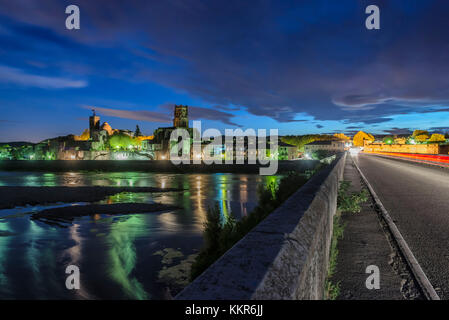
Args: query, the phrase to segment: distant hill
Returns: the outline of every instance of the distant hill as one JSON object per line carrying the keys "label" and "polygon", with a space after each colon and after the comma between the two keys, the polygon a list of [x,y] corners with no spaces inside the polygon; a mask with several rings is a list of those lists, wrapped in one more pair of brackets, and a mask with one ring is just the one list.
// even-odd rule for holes
{"label": "distant hill", "polygon": [[29,145],[35,145],[35,143],[20,141],[18,142],[0,142],[0,144],[1,146],[6,145],[8,145],[12,147],[19,147]]}
{"label": "distant hill", "polygon": [[307,135],[289,135],[280,137],[280,140],[285,143],[296,146],[300,152],[303,152],[303,149],[304,145],[315,141],[329,141],[338,139],[336,137],[332,135],[320,134],[309,134]]}

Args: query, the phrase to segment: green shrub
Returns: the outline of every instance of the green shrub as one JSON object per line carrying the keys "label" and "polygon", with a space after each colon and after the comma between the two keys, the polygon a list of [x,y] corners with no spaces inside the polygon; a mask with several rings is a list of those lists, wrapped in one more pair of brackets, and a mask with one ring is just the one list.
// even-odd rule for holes
{"label": "green shrub", "polygon": [[338,209],[342,211],[342,212],[346,212],[357,213],[361,211],[361,204],[368,200],[368,193],[366,189],[363,189],[359,192],[348,192],[351,185],[351,181],[341,181],[338,192],[337,203]]}
{"label": "green shrub", "polygon": [[345,225],[341,220],[340,212],[346,212],[357,213],[361,211],[361,204],[368,200],[368,193],[366,189],[363,189],[359,192],[350,192],[349,189],[351,185],[351,181],[341,181],[338,190],[337,205],[338,209],[336,214],[333,219],[333,232],[329,256],[329,263],[328,272],[325,283],[325,299],[335,300],[340,293],[339,283],[334,283],[330,280],[336,271],[338,252],[338,241],[343,238],[343,236]]}
{"label": "green shrub", "polygon": [[342,239],[343,237],[344,231],[344,227],[345,227],[342,221],[341,222],[341,218],[340,214],[336,214],[334,217],[333,222],[333,232],[331,244],[330,257],[329,267],[328,272],[328,276],[330,277],[335,273],[337,261],[338,251],[337,246],[338,240]]}
{"label": "green shrub", "polygon": [[269,183],[265,186],[260,186],[258,190],[259,200],[257,207],[251,213],[237,221],[231,213],[227,221],[223,220],[218,203],[214,207],[208,209],[204,232],[204,245],[192,266],[190,277],[192,281],[212,264],[236,243],[285,201],[307,181],[307,177],[303,174],[299,174],[294,171],[281,178],[278,184],[273,182]]}
{"label": "green shrub", "polygon": [[331,156],[335,154],[335,152],[328,150],[316,150],[311,153],[311,158],[315,160],[321,160]]}
{"label": "green shrub", "polygon": [[337,245],[339,240],[343,238],[344,230],[345,226],[341,220],[341,217],[338,211],[333,220],[333,233],[331,241],[328,272],[325,283],[325,299],[334,300],[339,296],[340,290],[339,283],[334,283],[330,280],[334,274],[336,270],[337,263],[338,251]]}

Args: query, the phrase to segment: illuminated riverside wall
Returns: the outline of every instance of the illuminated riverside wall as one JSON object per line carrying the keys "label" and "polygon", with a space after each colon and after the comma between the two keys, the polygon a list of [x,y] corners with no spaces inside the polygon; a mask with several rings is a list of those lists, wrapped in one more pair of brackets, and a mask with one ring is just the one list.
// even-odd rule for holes
{"label": "illuminated riverside wall", "polygon": [[154,160],[154,153],[149,152],[143,153],[145,152],[117,151],[112,152],[110,151],[94,151],[72,150],[66,150],[62,151],[59,151],[57,155],[57,160]]}
{"label": "illuminated riverside wall", "polygon": [[336,211],[338,187],[343,175],[346,153],[343,153],[331,164],[316,175],[235,245],[194,281],[174,298],[180,300],[247,300],[252,299],[271,300],[286,299],[290,300],[303,299],[323,299],[325,282],[328,270],[330,245],[333,228],[333,217]]}
{"label": "illuminated riverside wall", "polygon": [[[439,154],[444,152],[443,147],[441,147],[437,144],[423,144],[411,145],[401,144],[403,145],[396,144],[392,145],[380,144],[368,144],[364,146],[364,152],[392,152],[403,153],[426,154]],[[446,153],[447,155],[447,150]]]}
{"label": "illuminated riverside wall", "polygon": [[[249,173],[260,174],[260,167],[268,167],[268,165],[252,164],[213,164],[209,165],[203,164],[185,164],[175,165],[169,160],[150,161],[132,160],[124,160],[120,161],[114,160],[75,160],[71,161],[61,160],[10,160],[6,161],[0,161],[0,171],[30,171],[60,172],[93,171],[116,172],[132,171],[147,172],[195,173]],[[296,160],[292,161],[286,160],[280,160],[278,163],[278,173],[293,171],[305,172],[307,170],[312,170],[319,164],[319,160]]]}

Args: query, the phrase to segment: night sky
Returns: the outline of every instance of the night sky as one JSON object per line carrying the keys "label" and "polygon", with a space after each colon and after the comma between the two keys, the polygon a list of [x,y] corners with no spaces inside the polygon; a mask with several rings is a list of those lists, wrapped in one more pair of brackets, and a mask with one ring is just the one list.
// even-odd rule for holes
{"label": "night sky", "polygon": [[[156,127],[171,125],[173,103],[191,105],[190,119],[203,119],[203,127],[228,128],[278,128],[281,134],[350,132],[361,129],[373,133],[404,133],[416,129],[444,130],[449,127],[449,1],[445,0],[306,0],[302,1],[210,0],[99,1],[85,0],[0,0],[0,141],[37,141],[56,136],[81,133],[87,126],[91,108],[95,106],[98,114],[114,128],[134,130],[137,123],[144,134],[151,134]],[[381,30],[365,29],[365,9],[370,3],[380,7]],[[66,30],[66,5],[77,4],[81,12],[81,30]]]}

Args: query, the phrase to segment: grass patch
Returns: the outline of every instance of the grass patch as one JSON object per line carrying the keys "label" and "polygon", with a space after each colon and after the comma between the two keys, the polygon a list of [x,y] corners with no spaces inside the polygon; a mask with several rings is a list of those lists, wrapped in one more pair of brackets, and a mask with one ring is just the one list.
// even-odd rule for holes
{"label": "grass patch", "polygon": [[332,282],[331,279],[335,273],[337,265],[338,251],[337,245],[339,240],[343,238],[345,226],[342,220],[341,215],[342,212],[357,213],[361,212],[361,205],[368,200],[368,192],[365,188],[358,192],[350,192],[351,182],[349,181],[341,181],[339,187],[337,201],[337,211],[333,219],[333,232],[331,242],[328,273],[325,282],[325,299],[336,300],[340,293],[340,284]]}
{"label": "grass patch", "polygon": [[325,281],[325,299],[330,300],[335,300],[339,296],[340,292],[340,283],[334,283],[330,280],[334,274],[336,270],[337,263],[338,251],[337,245],[339,240],[343,238],[344,230],[345,226],[342,221],[340,211],[338,210],[333,219],[333,233],[331,241],[329,264],[328,270],[327,277]]}
{"label": "grass patch", "polygon": [[368,200],[368,191],[365,189],[363,189],[359,192],[348,192],[352,182],[345,180],[341,181],[338,192],[338,196],[337,201],[338,207],[342,212],[359,213],[361,210],[361,204]]}

